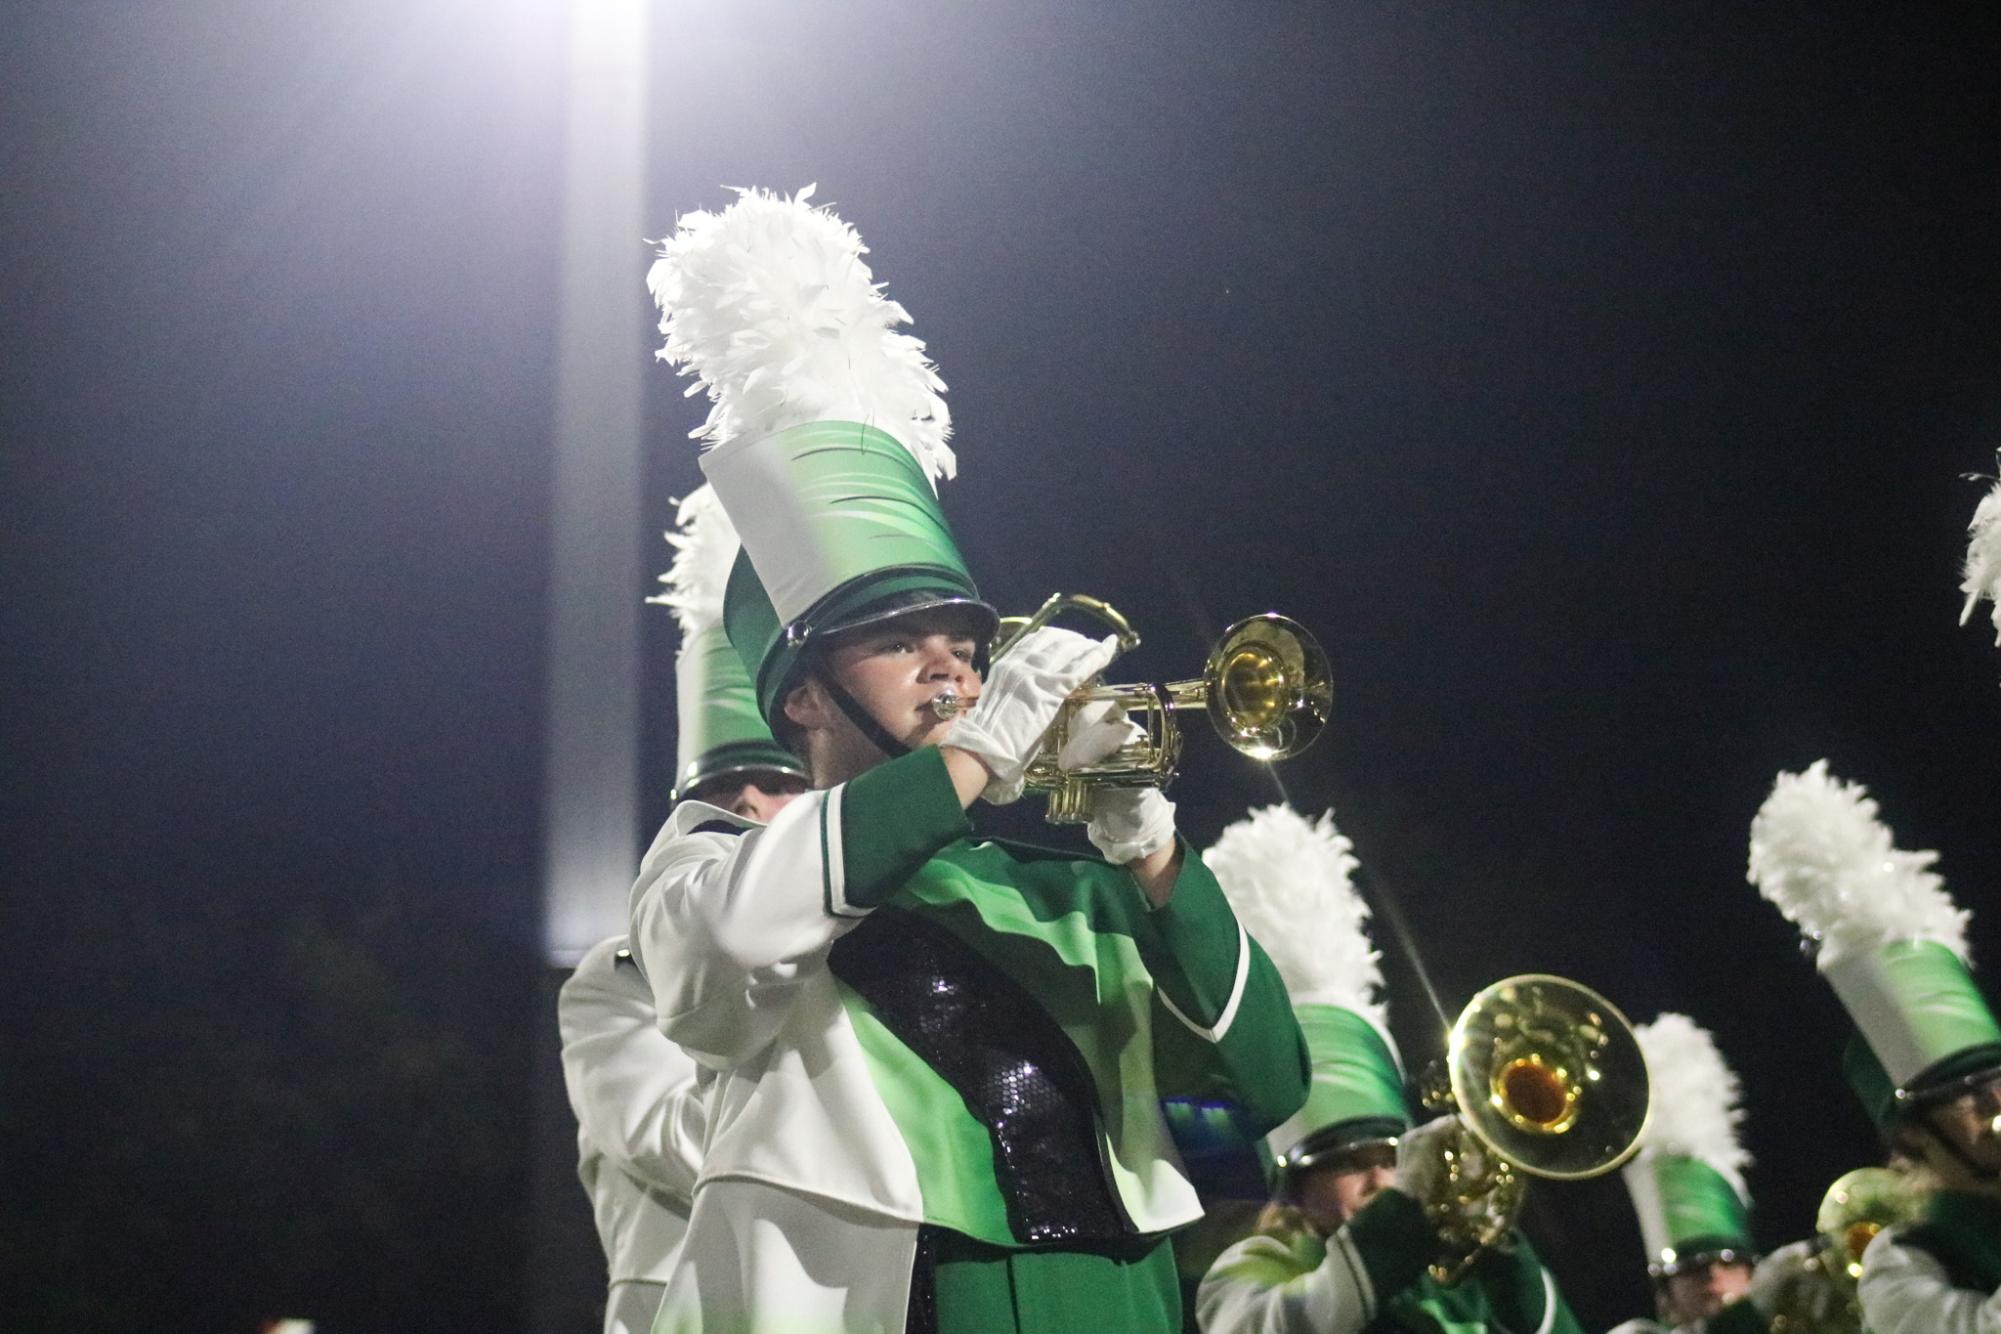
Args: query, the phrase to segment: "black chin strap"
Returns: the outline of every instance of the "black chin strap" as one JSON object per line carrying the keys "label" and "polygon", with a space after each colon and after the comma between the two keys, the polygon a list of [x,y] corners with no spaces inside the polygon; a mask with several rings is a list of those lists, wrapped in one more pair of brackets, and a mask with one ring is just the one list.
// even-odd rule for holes
{"label": "black chin strap", "polygon": [[828,672],[819,673],[823,687],[851,723],[873,744],[889,758],[894,759],[910,753],[910,748],[892,735],[847,692]]}

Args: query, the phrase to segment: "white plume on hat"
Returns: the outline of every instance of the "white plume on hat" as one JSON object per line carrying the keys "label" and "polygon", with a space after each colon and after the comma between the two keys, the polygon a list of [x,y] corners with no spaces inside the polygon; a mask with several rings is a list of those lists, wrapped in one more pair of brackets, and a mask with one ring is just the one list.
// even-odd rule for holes
{"label": "white plume on hat", "polygon": [[676,529],[664,535],[675,551],[669,570],[658,578],[667,589],[646,601],[670,607],[678,618],[684,647],[698,632],[721,623],[728,576],[740,546],[736,531],[713,488],[705,482],[677,504]]}
{"label": "white plume on hat", "polygon": [[1823,971],[1841,960],[1896,941],[1932,941],[1943,945],[1965,961],[1968,913],[1956,907],[1932,867],[1938,853],[1896,849],[1891,831],[1878,818],[1878,807],[1862,786],[1829,777],[1825,758],[1799,774],[1781,772],[1751,825],[1748,880],[1808,937],[1820,943],[1817,961]]}
{"label": "white plume on hat", "polygon": [[1750,1154],[1738,1143],[1738,1130],[1744,1118],[1740,1082],[1719,1052],[1710,1033],[1682,1014],[1664,1013],[1651,1023],[1638,1026],[1634,1031],[1645,1058],[1651,1087],[1651,1112],[1641,1138],[1641,1150],[1698,1159],[1717,1171],[1743,1200],[1748,1197],[1742,1170],[1750,1164]]}
{"label": "white plume on hat", "polygon": [[1332,810],[1310,820],[1283,803],[1260,808],[1229,826],[1203,856],[1245,929],[1262,945],[1280,974],[1294,1004],[1330,1004],[1359,1013],[1381,1029],[1385,1023],[1380,955],[1372,946],[1366,927],[1371,913],[1351,881],[1357,865],[1350,840],[1335,828]]}
{"label": "white plume on hat", "polygon": [[884,430],[905,446],[932,484],[955,473],[944,387],[919,340],[895,329],[911,320],[904,307],[884,296],[862,257],[867,251],[855,229],[826,208],[810,205],[811,184],[791,197],[753,188],[737,190],[738,200],[719,212],[697,211],[681,217],[648,275],[648,286],[661,309],[664,344],[656,355],[695,378],[687,393],[706,389],[713,405],[706,422],[692,434],[712,446],[741,437],[760,437],[793,425],[820,420],[856,421]]}
{"label": "white plume on hat", "polygon": [[1969,525],[1970,538],[1963,569],[1962,591],[1967,595],[1960,619],[1962,626],[1969,621],[1980,599],[1984,597],[1992,604],[1991,617],[1997,633],[1996,644],[2001,647],[2001,480],[1980,502]]}

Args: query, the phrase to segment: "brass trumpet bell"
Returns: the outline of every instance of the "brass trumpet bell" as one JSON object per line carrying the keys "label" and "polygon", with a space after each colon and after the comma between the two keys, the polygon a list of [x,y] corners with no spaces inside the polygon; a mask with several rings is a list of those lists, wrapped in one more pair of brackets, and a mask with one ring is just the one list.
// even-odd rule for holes
{"label": "brass trumpet bell", "polygon": [[[1333,687],[1328,656],[1309,632],[1286,616],[1266,612],[1230,625],[1211,651],[1199,678],[1165,684],[1089,685],[1072,695],[1025,775],[1025,788],[1048,796],[1048,820],[1061,824],[1089,822],[1094,787],[1167,786],[1178,769],[1183,738],[1175,713],[1201,709],[1227,745],[1262,762],[1288,758],[1306,749],[1323,731],[1332,711]],[[1067,768],[1058,761],[1073,732],[1103,712],[1092,705],[1116,706],[1140,727],[1141,735],[1103,760]],[[1019,637],[1067,610],[1083,611],[1107,623],[1119,635],[1121,652],[1136,646],[1140,638],[1109,604],[1087,596],[1056,594],[1029,618],[1008,618],[993,651],[997,658]]]}
{"label": "brass trumpet bell", "polygon": [[1643,1055],[1629,1023],[1607,999],[1578,984],[1555,976],[1530,974],[1507,978],[1488,986],[1467,1005],[1450,1032],[1447,1060],[1451,1089],[1463,1123],[1491,1151],[1524,1173],[1549,1179],[1576,1180],[1598,1176],[1624,1163],[1637,1149],[1650,1107],[1649,1079]]}

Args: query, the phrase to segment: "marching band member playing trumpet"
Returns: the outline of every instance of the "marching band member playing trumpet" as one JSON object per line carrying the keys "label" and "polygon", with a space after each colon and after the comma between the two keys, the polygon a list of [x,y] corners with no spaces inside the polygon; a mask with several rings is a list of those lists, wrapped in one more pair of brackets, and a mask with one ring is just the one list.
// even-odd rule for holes
{"label": "marching band member playing trumpet", "polygon": [[1844,1059],[1844,1074],[1892,1148],[1914,1162],[1931,1185],[1917,1221],[1885,1228],[1863,1251],[1859,1289],[1864,1321],[1873,1334],[1994,1334],[2001,1329],[2001,1030],[1967,966],[1967,912],[1955,905],[1932,866],[1937,853],[1899,850],[1863,788],[1831,777],[1823,760],[1800,774],[1782,773],[1752,824],[1749,877],[1814,944],[1818,969],[1830,982],[1857,1030]]}
{"label": "marching band member playing trumpet", "polygon": [[[646,856],[632,896],[633,940],[652,982],[663,1031],[715,1073],[707,1141],[684,1249],[655,1328],[664,1331],[1179,1329],[1181,1313],[1167,1234],[1200,1212],[1160,1111],[1162,1096],[1205,1099],[1261,1135],[1305,1097],[1304,1049],[1276,973],[1173,827],[1172,808],[1156,789],[1115,794],[1089,830],[1105,862],[975,841],[965,813],[976,800],[1009,800],[1069,696],[1106,667],[1112,646],[1048,627],[1024,637],[985,669],[996,617],[980,597],[938,508],[933,483],[952,466],[937,378],[871,280],[852,229],[806,202],[747,191],[728,211],[685,217],[651,278],[668,336],[665,355],[694,369],[715,400],[703,466],[744,542],[726,594],[725,623],[774,730],[806,757],[815,787],[762,827],[690,801],[678,808]],[[1125,723],[1107,721],[1105,749],[1124,740]]]}
{"label": "marching band member playing trumpet", "polygon": [[1258,810],[1227,830],[1205,857],[1244,922],[1273,943],[1273,960],[1286,980],[1311,1056],[1312,1080],[1306,1106],[1269,1138],[1279,1157],[1280,1183],[1254,1234],[1222,1253],[1201,1284],[1196,1305],[1203,1334],[1340,1334],[1394,1330],[1580,1331],[1580,1327],[1526,1238],[1516,1231],[1478,1255],[1452,1285],[1441,1283],[1429,1270],[1448,1250],[1425,1205],[1440,1196],[1446,1155],[1459,1138],[1453,1117],[1444,1117],[1411,1131],[1401,1066],[1386,1027],[1379,964],[1366,932],[1367,908],[1350,881],[1356,860],[1328,814],[1310,821],[1283,805]]}

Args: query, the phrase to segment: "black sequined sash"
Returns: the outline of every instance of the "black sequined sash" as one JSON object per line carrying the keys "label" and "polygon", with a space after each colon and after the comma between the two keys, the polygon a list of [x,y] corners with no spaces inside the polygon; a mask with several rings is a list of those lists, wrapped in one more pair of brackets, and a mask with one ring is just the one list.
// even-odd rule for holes
{"label": "black sequined sash", "polygon": [[1013,1236],[1022,1244],[1067,1243],[1128,1237],[1135,1231],[1111,1183],[1099,1136],[1095,1084],[1083,1059],[1065,1033],[1020,984],[946,928],[908,910],[884,906],[835,944],[828,959],[834,975],[870,1004],[884,1025],[957,1092],[990,1135],[999,1191]]}

